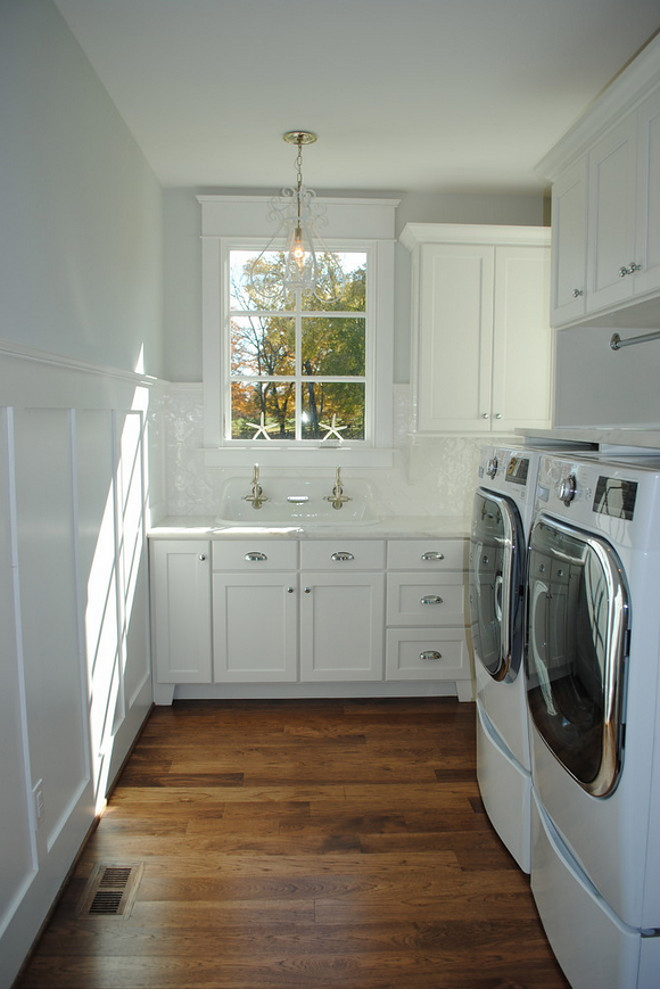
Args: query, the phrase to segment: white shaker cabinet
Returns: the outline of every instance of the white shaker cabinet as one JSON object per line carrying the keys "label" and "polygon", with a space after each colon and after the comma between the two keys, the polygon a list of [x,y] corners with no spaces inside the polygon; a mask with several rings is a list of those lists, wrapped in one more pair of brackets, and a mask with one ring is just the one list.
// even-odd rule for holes
{"label": "white shaker cabinet", "polygon": [[150,553],[154,652],[156,661],[155,677],[157,684],[196,683],[210,682],[212,675],[211,615],[211,549],[209,540],[189,539],[164,540],[150,541]]}
{"label": "white shaker cabinet", "polygon": [[537,166],[537,171],[552,182],[552,229],[553,233],[552,320],[554,326],[589,325],[656,328],[660,317],[660,62],[660,38],[656,38],[629,64]]}
{"label": "white shaker cabinet", "polygon": [[258,682],[295,681],[297,677],[297,624],[298,600],[297,543],[289,541],[242,540],[216,541],[213,545],[213,665],[215,682]]}
{"label": "white shaker cabinet", "polygon": [[588,313],[619,303],[629,297],[633,290],[633,280],[629,277],[628,266],[637,267],[635,218],[637,149],[636,144],[636,122],[634,118],[626,118],[593,147],[588,157],[588,208],[587,293],[586,306]]}
{"label": "white shaker cabinet", "polygon": [[433,680],[454,680],[459,700],[472,700],[472,678],[466,626],[465,571],[467,564],[465,539],[406,539],[388,542],[386,662],[386,679],[390,681]]}
{"label": "white shaker cabinet", "polygon": [[417,416],[416,431],[420,433],[464,432],[509,433],[519,426],[548,427],[551,414],[552,342],[549,320],[550,230],[537,227],[500,227],[413,223],[406,226],[400,239],[412,252],[412,370],[413,400]]}
{"label": "white shaker cabinet", "polygon": [[585,158],[572,165],[562,174],[553,187],[552,200],[552,244],[551,319],[552,325],[560,325],[578,320],[585,313],[586,285],[587,190],[587,163]]}
{"label": "white shaker cabinet", "polygon": [[381,540],[316,540],[301,544],[301,610],[300,621],[301,680],[309,682],[330,681],[370,681],[382,679],[385,614],[385,543]]}
{"label": "white shaker cabinet", "polygon": [[472,689],[465,614],[466,540],[462,538],[291,538],[265,538],[256,532],[254,538],[150,538],[154,637],[155,699],[158,704],[171,704],[177,684],[188,696],[309,696],[345,696],[396,696],[401,692],[456,692],[460,700],[471,699]]}

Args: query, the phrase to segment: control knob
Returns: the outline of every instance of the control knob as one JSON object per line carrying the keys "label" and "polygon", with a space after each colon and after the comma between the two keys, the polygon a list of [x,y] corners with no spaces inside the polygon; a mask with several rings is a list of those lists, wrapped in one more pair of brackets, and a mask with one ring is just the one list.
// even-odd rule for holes
{"label": "control knob", "polygon": [[575,497],[577,485],[575,474],[571,474],[561,479],[558,488],[558,498],[568,507]]}

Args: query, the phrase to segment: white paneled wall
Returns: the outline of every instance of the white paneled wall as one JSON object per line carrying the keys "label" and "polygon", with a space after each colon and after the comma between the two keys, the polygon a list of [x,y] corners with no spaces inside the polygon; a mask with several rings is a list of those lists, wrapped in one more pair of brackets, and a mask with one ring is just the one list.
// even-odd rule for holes
{"label": "white paneled wall", "polygon": [[4,402],[0,412],[0,699],[0,861],[0,986],[10,986],[40,927],[150,707],[152,699],[145,530],[150,503],[147,428],[153,382],[141,376],[67,363],[45,355],[16,349],[0,354],[0,387]]}

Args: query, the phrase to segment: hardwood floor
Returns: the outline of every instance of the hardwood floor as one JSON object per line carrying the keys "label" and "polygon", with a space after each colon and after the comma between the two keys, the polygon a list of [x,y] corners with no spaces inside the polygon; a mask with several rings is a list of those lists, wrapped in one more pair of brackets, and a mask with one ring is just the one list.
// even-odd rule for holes
{"label": "hardwood floor", "polygon": [[[490,826],[480,801],[475,777],[474,706],[446,698],[392,700],[176,702],[172,708],[156,708],[18,985],[23,989],[367,989],[562,989],[568,986],[551,954],[535,911],[528,884]],[[98,864],[144,867],[132,908],[124,915],[76,915],[89,876]]]}

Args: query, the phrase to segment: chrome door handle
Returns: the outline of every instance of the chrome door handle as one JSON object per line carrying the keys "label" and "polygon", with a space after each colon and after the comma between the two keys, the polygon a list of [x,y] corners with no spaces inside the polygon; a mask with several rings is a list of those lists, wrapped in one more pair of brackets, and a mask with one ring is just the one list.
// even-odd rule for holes
{"label": "chrome door handle", "polygon": [[353,554],[349,552],[345,551],[339,551],[332,554],[330,558],[334,562],[345,562],[354,560],[355,558]]}
{"label": "chrome door handle", "polygon": [[419,656],[420,660],[427,661],[436,661],[442,658],[442,654],[435,650],[428,650],[420,653]]}
{"label": "chrome door handle", "polygon": [[427,596],[423,596],[420,600],[421,605],[435,605],[442,604],[443,600],[440,596],[436,595],[429,595]]}
{"label": "chrome door handle", "polygon": [[246,553],[244,559],[250,562],[261,562],[267,560],[267,555],[262,552],[256,551]]}
{"label": "chrome door handle", "polygon": [[421,554],[421,561],[439,561],[444,560],[444,556],[441,552],[433,551],[429,551]]}

